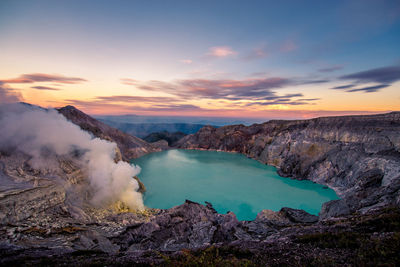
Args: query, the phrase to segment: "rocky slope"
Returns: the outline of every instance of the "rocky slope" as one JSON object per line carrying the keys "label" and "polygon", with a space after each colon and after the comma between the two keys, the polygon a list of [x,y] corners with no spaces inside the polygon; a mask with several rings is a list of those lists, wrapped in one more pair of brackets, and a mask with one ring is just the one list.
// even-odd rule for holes
{"label": "rocky slope", "polygon": [[96,222],[46,226],[30,226],[31,221],[0,228],[2,235],[0,239],[9,241],[0,243],[0,265],[9,266],[46,265],[81,266],[85,265],[122,266],[136,264],[140,266],[152,266],[156,265],[169,266],[396,266],[400,259],[398,252],[400,248],[400,211],[396,208],[389,208],[371,211],[367,214],[360,214],[316,222],[316,217],[299,210],[283,209],[279,212],[263,212],[252,222],[238,222],[233,213],[223,215],[216,213],[210,205],[206,206],[188,201],[184,204],[167,210],[155,212],[144,220],[130,213],[115,215]]}
{"label": "rocky slope", "polygon": [[117,143],[118,147],[121,151],[123,160],[129,161],[129,159],[135,158],[139,157],[148,153],[155,152],[161,150],[159,148],[155,147],[143,140],[134,136],[125,133],[115,128],[109,126],[91,117],[72,106],[66,106],[57,110],[62,114],[69,120],[75,124],[80,126],[82,130],[88,131],[97,137]]}
{"label": "rocky slope", "polygon": [[188,149],[208,149],[242,153],[269,165],[276,166],[280,175],[297,179],[307,179],[318,183],[327,185],[335,190],[342,199],[325,203],[321,212],[322,218],[347,214],[358,210],[365,211],[374,207],[390,205],[400,205],[400,111],[386,114],[367,116],[326,117],[308,120],[286,121],[271,121],[261,124],[255,124],[250,126],[236,125],[217,128],[207,126],[203,128],[196,134],[186,136],[177,143],[176,147]]}
{"label": "rocky slope", "polygon": [[[87,173],[82,167],[80,155],[56,156],[57,167],[48,170],[34,169],[30,163],[30,156],[17,151],[0,151],[0,265],[66,265],[75,266],[92,264],[107,265],[126,265],[134,263],[145,265],[159,264],[173,266],[228,266],[237,265],[345,266],[352,265],[373,266],[383,263],[394,266],[399,259],[397,252],[400,248],[399,173],[399,113],[366,117],[321,118],[307,121],[276,121],[247,127],[241,126],[229,126],[216,129],[207,126],[197,134],[185,137],[180,143],[180,147],[224,150],[244,153],[259,160],[278,166],[281,173],[288,176],[310,179],[334,187],[344,199],[326,204],[320,218],[299,210],[284,208],[278,212],[266,210],[260,212],[254,221],[238,221],[233,213],[219,214],[213,209],[211,204],[201,205],[190,201],[168,210],[147,209],[141,212],[130,212],[122,203],[115,203],[109,206],[93,207],[88,200],[91,195]],[[67,118],[100,137],[117,141],[124,157],[154,151],[153,147],[134,137],[124,141],[120,132],[96,121],[71,106],[60,110]],[[116,161],[121,160],[117,153]]]}
{"label": "rocky slope", "polygon": [[[106,140],[118,142],[124,153],[117,147],[105,145],[110,143],[97,141],[93,143],[104,150],[97,150],[82,145],[82,141],[87,142],[92,141],[88,134],[80,130],[54,111],[50,111],[34,106],[17,104],[8,106],[1,106],[0,119],[3,124],[1,135],[7,140],[14,125],[21,122],[15,119],[25,120],[51,120],[50,124],[42,124],[47,130],[39,132],[33,126],[39,122],[31,124],[30,127],[18,128],[20,132],[24,131],[27,135],[21,135],[18,140],[27,141],[23,143],[9,144],[3,140],[0,151],[0,252],[16,249],[23,254],[24,251],[37,250],[37,255],[43,255],[38,251],[47,251],[43,254],[61,253],[97,248],[108,253],[115,252],[119,247],[109,241],[109,237],[118,233],[127,225],[146,221],[153,211],[149,210],[133,213],[129,212],[127,205],[115,198],[96,204],[92,201],[101,188],[94,185],[90,175],[94,174],[88,162],[97,156],[104,160],[98,161],[111,167],[115,171],[119,171],[118,180],[122,177],[121,167],[126,166],[121,161],[123,157],[128,158],[157,150],[141,139],[130,136],[96,121],[73,107],[66,107],[59,110],[83,129],[89,129],[92,134]],[[58,149],[54,145],[65,145],[62,139],[67,135],[72,135],[73,149]],[[114,190],[108,174],[104,174],[102,181],[108,184],[109,191]],[[55,125],[67,133],[59,132],[58,138],[49,132]],[[29,153],[25,146],[38,150],[38,155]],[[56,141],[40,143],[42,139]],[[114,156],[109,159],[110,151]],[[68,129],[69,124],[74,131]],[[41,164],[34,164],[40,160]],[[12,135],[12,139],[18,138]]]}

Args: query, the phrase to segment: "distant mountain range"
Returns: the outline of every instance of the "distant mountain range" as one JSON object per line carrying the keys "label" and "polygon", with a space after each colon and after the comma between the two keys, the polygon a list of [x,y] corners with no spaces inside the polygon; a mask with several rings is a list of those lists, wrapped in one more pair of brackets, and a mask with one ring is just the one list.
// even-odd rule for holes
{"label": "distant mountain range", "polygon": [[190,117],[168,116],[164,117],[160,116],[120,115],[105,115],[101,116],[92,116],[96,119],[110,126],[118,129],[128,134],[142,138],[147,138],[146,141],[152,140],[157,141],[161,139],[167,140],[169,144],[176,142],[176,138],[189,134],[194,134],[203,127],[207,125],[210,125],[216,128],[227,125],[237,124],[250,125],[255,123],[259,123],[267,121],[266,119],[237,118],[215,117]]}
{"label": "distant mountain range", "polygon": [[207,125],[220,126],[238,124],[250,125],[256,123],[261,123],[269,120],[266,118],[240,118],[218,117],[199,117],[177,116],[145,116],[135,115],[129,114],[131,115],[110,115],[92,116],[101,121],[108,121],[123,123],[146,124],[161,124],[159,123],[172,124],[180,123],[185,124],[194,124]]}
{"label": "distant mountain range", "polygon": [[182,132],[175,132],[171,133],[167,131],[163,131],[159,132],[154,132],[150,134],[143,138],[146,142],[152,143],[156,142],[160,140],[164,140],[167,141],[169,146],[174,146],[175,143],[187,135],[188,134],[186,134]]}
{"label": "distant mountain range", "polygon": [[205,125],[203,124],[178,123],[131,123],[121,122],[103,119],[97,119],[110,126],[118,129],[128,134],[142,138],[147,136],[150,134],[158,132],[167,132],[171,133],[180,132],[184,134],[191,134],[195,133]]}

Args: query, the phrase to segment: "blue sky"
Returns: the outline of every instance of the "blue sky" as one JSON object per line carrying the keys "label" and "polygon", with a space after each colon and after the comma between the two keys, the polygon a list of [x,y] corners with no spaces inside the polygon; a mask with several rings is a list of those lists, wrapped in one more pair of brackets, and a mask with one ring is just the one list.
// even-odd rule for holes
{"label": "blue sky", "polygon": [[[1,0],[0,5],[0,55],[2,59],[0,75],[4,95],[15,94],[17,98],[47,106],[67,104],[74,104],[93,113],[108,109],[111,113],[126,112],[149,114],[169,112],[164,100],[156,99],[147,106],[123,102],[120,96],[149,97],[172,97],[176,100],[169,111],[192,115],[198,112],[209,115],[226,112],[230,115],[236,110],[248,111],[248,116],[259,116],[272,110],[333,111],[384,111],[400,109],[400,100],[397,68],[386,68],[400,65],[400,1],[149,1],[37,1]],[[302,94],[301,99],[319,99],[308,101],[293,98],[275,103],[262,103],[258,99],[232,99],[232,95],[238,96],[238,83],[242,91],[249,89],[245,86],[258,84],[258,79],[278,78],[292,81],[256,90],[268,97]],[[51,75],[80,78],[86,82],[54,88],[54,80],[35,80],[36,86],[31,86],[33,82],[18,82],[17,78],[29,74]],[[382,84],[373,79],[363,83],[359,80],[347,82],[339,77],[381,68],[392,73],[388,84]],[[194,89],[190,86],[199,79],[208,81],[200,84],[211,94],[202,93],[201,97],[183,97],[181,91],[198,91],[199,85]],[[357,82],[356,90],[376,86],[374,90],[345,91],[331,88],[347,85]],[[226,88],[235,83],[234,94],[215,93]],[[175,91],[154,86],[151,81],[162,82],[164,87],[174,87]],[[101,98],[108,96],[120,100],[106,103]],[[127,83],[122,79],[132,79],[136,82]]]}

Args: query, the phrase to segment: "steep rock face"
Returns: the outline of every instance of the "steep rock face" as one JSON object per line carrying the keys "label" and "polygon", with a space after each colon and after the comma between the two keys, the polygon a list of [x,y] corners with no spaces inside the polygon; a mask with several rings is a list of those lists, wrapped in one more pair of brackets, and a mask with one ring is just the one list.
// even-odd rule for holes
{"label": "steep rock face", "polygon": [[208,126],[202,128],[198,133],[186,136],[177,143],[177,148],[194,149],[208,149],[242,153],[269,165],[277,166],[279,175],[299,179],[306,179],[332,187],[342,199],[326,203],[321,212],[323,218],[351,212],[389,204],[400,204],[399,184],[400,176],[400,111],[387,114],[367,116],[326,117],[308,120],[288,121],[274,121],[248,126],[240,125],[226,126],[219,128]]}
{"label": "steep rock face", "polygon": [[126,134],[118,129],[111,127],[91,117],[72,106],[66,106],[57,110],[62,114],[69,120],[80,127],[82,130],[87,131],[93,134],[94,136],[117,143],[118,147],[121,151],[123,160],[127,161],[130,159],[139,157],[152,152],[160,151],[161,149],[153,146],[145,141],[141,139],[131,135]]}

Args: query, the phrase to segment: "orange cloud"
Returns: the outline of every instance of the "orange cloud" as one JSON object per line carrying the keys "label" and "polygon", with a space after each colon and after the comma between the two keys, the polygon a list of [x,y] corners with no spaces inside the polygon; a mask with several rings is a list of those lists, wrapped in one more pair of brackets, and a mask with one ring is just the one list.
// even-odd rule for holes
{"label": "orange cloud", "polygon": [[122,84],[129,85],[136,85],[138,81],[134,79],[127,78],[124,78],[120,79]]}
{"label": "orange cloud", "polygon": [[190,59],[183,59],[178,62],[180,62],[186,64],[191,64],[194,62]]}
{"label": "orange cloud", "polygon": [[238,54],[238,53],[228,46],[218,46],[216,47],[211,47],[206,55],[209,56],[219,58],[229,57]]}

